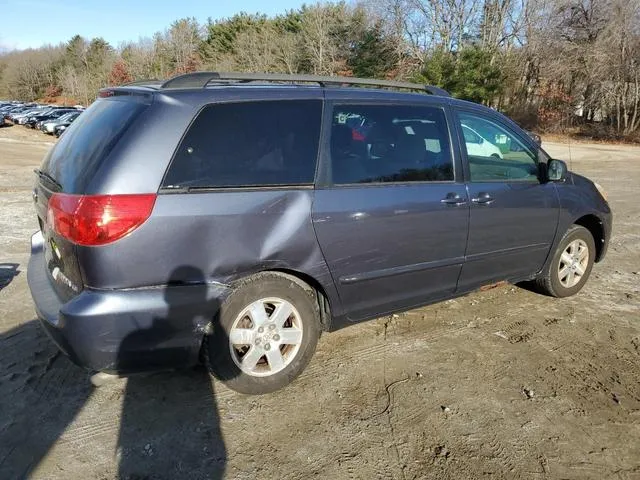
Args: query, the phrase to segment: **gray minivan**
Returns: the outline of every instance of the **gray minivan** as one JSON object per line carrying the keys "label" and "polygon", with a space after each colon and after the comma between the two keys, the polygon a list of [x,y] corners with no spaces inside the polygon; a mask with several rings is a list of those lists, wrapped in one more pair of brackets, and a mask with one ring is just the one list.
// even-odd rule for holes
{"label": "gray minivan", "polygon": [[27,277],[40,321],[62,351],[89,370],[121,374],[186,366],[205,361],[211,372],[238,392],[267,393],[289,384],[308,364],[321,332],[457,296],[496,282],[534,281],[541,292],[560,298],[575,294],[584,286],[594,263],[604,258],[611,233],[612,215],[602,187],[568,170],[564,162],[550,158],[534,139],[506,117],[486,107],[455,99],[436,87],[377,80],[331,77],[197,72],[169,80],[104,89],[45,157],[32,192],[41,231],[34,234]]}

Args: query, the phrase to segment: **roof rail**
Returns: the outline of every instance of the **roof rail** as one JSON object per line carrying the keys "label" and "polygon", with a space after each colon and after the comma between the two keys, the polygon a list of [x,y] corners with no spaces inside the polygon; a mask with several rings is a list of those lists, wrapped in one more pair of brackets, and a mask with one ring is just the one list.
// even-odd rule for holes
{"label": "roof rail", "polygon": [[300,74],[295,75],[274,73],[248,73],[226,72],[195,72],[177,76],[164,82],[160,88],[164,89],[191,88],[204,88],[211,83],[253,82],[257,81],[272,82],[316,83],[324,87],[334,85],[353,85],[370,86],[425,91],[433,95],[444,96],[451,96],[446,90],[438,87],[427,85],[405,82],[337,76],[323,76]]}

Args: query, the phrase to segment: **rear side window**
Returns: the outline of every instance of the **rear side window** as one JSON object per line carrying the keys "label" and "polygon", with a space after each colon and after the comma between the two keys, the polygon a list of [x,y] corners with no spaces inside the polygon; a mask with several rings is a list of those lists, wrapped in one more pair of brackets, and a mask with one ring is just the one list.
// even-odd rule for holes
{"label": "rear side window", "polygon": [[77,120],[70,126],[44,160],[42,170],[50,175],[62,185],[62,191],[69,193],[83,193],[107,156],[138,115],[146,108],[145,104],[132,100],[127,96],[127,100],[115,99],[98,100],[79,116]]}
{"label": "rear side window", "polygon": [[335,105],[333,112],[333,118],[331,130],[331,161],[332,179],[334,184],[348,184],[441,181],[454,181],[454,171],[448,129],[443,109],[438,107],[393,105]]}
{"label": "rear side window", "polygon": [[205,107],[196,118],[180,144],[163,183],[164,188],[190,187],[195,188],[210,188],[303,185],[313,184],[315,172],[321,121],[322,102],[318,100],[267,101],[210,105]]}

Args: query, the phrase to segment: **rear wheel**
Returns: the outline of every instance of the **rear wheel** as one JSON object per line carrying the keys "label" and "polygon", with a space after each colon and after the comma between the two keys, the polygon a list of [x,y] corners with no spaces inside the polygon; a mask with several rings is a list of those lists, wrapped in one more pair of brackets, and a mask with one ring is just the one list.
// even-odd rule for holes
{"label": "rear wheel", "polygon": [[586,282],[591,272],[596,254],[595,244],[592,234],[584,227],[574,224],[567,232],[559,244],[552,260],[544,273],[536,282],[537,286],[546,294],[556,297],[565,297],[573,295],[580,291]]}
{"label": "rear wheel", "polygon": [[219,321],[214,326],[214,333],[207,337],[204,354],[210,372],[231,388],[242,393],[255,394],[270,393],[287,385],[303,371],[313,355],[321,332],[319,310],[315,291],[296,277],[276,272],[265,272],[242,281],[220,307]]}

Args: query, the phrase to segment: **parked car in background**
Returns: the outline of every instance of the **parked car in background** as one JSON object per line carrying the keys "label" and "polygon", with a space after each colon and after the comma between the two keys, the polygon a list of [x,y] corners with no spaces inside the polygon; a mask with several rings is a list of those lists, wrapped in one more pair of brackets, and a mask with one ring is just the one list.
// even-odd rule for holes
{"label": "parked car in background", "polygon": [[29,119],[35,116],[40,115],[46,114],[50,113],[53,109],[49,107],[44,107],[40,108],[35,108],[14,116],[13,117],[15,123],[21,125],[27,125]]}
{"label": "parked car in background", "polygon": [[83,112],[75,110],[73,110],[64,114],[58,118],[46,120],[41,122],[40,129],[45,133],[53,135],[57,126],[68,126]]}
{"label": "parked car in background", "polygon": [[9,104],[5,104],[1,106],[0,107],[0,116],[11,108],[16,106],[14,105]]}
{"label": "parked car in background", "polygon": [[1,111],[0,111],[3,116],[8,120],[9,120],[9,116],[13,113],[17,113],[18,112],[25,107],[23,106],[25,105],[15,105],[13,106],[8,106],[2,107]]}
{"label": "parked car in background", "polygon": [[38,114],[47,111],[51,107],[45,106],[29,106],[19,110],[16,112],[12,112],[8,117],[9,120],[15,124],[24,124],[28,116]]}
{"label": "parked car in background", "polygon": [[8,119],[8,116],[12,113],[17,112],[24,108],[24,104],[19,104],[15,105],[10,105],[0,108],[0,115]]}
{"label": "parked car in background", "polygon": [[54,127],[54,133],[53,133],[56,137],[60,137],[66,130],[70,125],[70,121],[68,124],[61,124]]}
{"label": "parked car in background", "polygon": [[56,137],[60,137],[73,122],[77,120],[80,116],[80,114],[75,115],[63,121],[58,123],[53,129],[53,133]]}
{"label": "parked car in background", "polygon": [[75,109],[65,108],[56,108],[49,111],[39,114],[34,115],[27,117],[24,125],[33,128],[39,128],[40,127],[39,123],[44,121],[56,119],[68,113],[76,111]]}
{"label": "parked car in background", "polygon": [[469,126],[462,124],[461,126],[468,154],[471,155],[485,157],[493,157],[502,159],[503,155],[500,149],[495,145],[483,137]]}
{"label": "parked car in background", "polygon": [[[311,359],[321,332],[455,297],[498,282],[534,281],[542,293],[563,298],[580,292],[595,265],[605,257],[611,234],[612,213],[601,186],[569,170],[563,161],[551,158],[530,136],[507,117],[485,106],[455,99],[437,87],[358,78],[199,72],[179,76],[164,83],[108,88],[69,128],[46,156],[37,174],[33,198],[40,230],[33,235],[27,277],[39,320],[62,351],[89,370],[123,374],[192,365],[202,358],[212,374],[237,391],[259,395],[284,387],[301,373]],[[473,133],[497,149],[470,147],[467,134]],[[369,126],[354,138],[354,124]]]}
{"label": "parked car in background", "polygon": [[11,102],[3,101],[4,102],[0,102],[0,127],[4,126],[5,124],[4,112],[10,107],[12,106]]}

